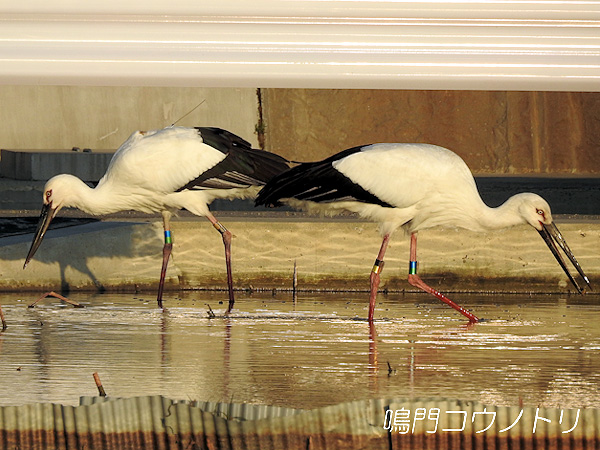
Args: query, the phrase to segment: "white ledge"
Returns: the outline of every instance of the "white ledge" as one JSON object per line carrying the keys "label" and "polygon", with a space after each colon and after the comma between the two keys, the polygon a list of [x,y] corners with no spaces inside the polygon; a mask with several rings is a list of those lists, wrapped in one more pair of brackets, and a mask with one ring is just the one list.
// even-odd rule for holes
{"label": "white ledge", "polygon": [[35,0],[26,3],[0,7],[0,84],[105,85],[150,85],[216,87],[271,87],[528,90],[600,91],[600,1],[479,1],[461,2],[439,1],[412,2],[396,1],[277,1],[273,0],[204,2],[183,1],[176,4],[154,0],[144,2],[142,11],[131,2],[104,1],[101,5],[64,0],[60,5]]}

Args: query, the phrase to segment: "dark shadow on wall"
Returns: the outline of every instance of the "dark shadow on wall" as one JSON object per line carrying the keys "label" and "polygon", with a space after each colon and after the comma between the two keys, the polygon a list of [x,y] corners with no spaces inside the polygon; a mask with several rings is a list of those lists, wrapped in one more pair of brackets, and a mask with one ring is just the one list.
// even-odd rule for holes
{"label": "dark shadow on wall", "polygon": [[[94,219],[82,219],[56,218],[56,225],[49,231],[30,264],[36,261],[48,264],[59,263],[60,291],[64,296],[72,290],[66,276],[66,271],[70,268],[85,275],[100,293],[106,289],[90,267],[89,261],[96,258],[129,258],[149,256],[157,256],[157,274],[160,267],[160,258],[162,254],[162,243],[153,226],[134,222],[104,222]],[[0,240],[0,261],[18,261],[23,262],[33,238],[33,232],[30,227],[32,221],[34,231],[38,218],[17,218],[19,219],[0,219],[0,231],[4,232]],[[146,225],[137,227],[131,225]],[[14,225],[8,224],[12,220]]]}

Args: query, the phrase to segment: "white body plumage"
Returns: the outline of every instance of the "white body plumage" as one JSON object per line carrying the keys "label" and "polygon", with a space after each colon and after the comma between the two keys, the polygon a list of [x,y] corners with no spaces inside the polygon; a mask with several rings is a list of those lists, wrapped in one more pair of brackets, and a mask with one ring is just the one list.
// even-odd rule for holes
{"label": "white body plumage", "polygon": [[[426,144],[374,144],[331,162],[332,168],[389,206],[373,203],[353,200],[351,195],[326,202],[312,202],[308,196],[305,201],[294,198],[286,200],[292,206],[329,213],[333,210],[348,210],[379,223],[381,234],[388,234],[402,226],[407,233],[438,226],[449,227],[460,227],[475,231],[482,231],[529,223],[538,230],[540,218],[545,223],[553,222],[550,209],[544,198],[532,193],[524,193],[514,196],[498,208],[490,208],[484,203],[479,195],[474,179],[467,165],[458,155],[442,147]],[[539,217],[538,210],[544,211],[544,218]]]}
{"label": "white body plumage", "polygon": [[120,146],[113,157],[105,174],[93,189],[76,177],[65,174],[59,175],[48,181],[45,191],[51,190],[54,207],[74,207],[93,215],[104,215],[126,210],[134,210],[150,213],[172,210],[186,209],[199,216],[206,216],[208,212],[208,204],[217,198],[238,198],[249,197],[256,194],[258,188],[253,186],[244,186],[240,188],[183,190],[177,191],[184,185],[225,159],[227,155],[202,141],[195,129],[176,127],[146,132],[136,131]]}

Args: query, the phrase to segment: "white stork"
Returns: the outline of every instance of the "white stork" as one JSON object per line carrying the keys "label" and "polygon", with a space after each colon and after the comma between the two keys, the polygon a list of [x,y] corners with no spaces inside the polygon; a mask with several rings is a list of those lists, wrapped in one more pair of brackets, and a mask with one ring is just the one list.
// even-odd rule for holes
{"label": "white stork", "polygon": [[540,233],[566,274],[579,292],[583,291],[569,271],[554,241],[560,246],[590,289],[589,281],[553,222],[550,207],[544,199],[534,193],[522,193],[511,197],[498,208],[490,208],[481,199],[471,172],[463,160],[449,149],[427,144],[374,144],[348,149],[319,162],[303,163],[275,177],[265,185],[256,198],[256,205],[279,206],[282,202],[303,209],[332,212],[346,210],[379,223],[383,241],[370,276],[371,289],[368,321],[372,321],[385,251],[392,232],[401,227],[411,235],[408,283],[433,295],[466,316],[472,322],[480,321],[477,317],[426,284],[417,274],[417,231],[435,226],[458,227],[476,231],[486,231],[528,223]]}
{"label": "white stork", "polygon": [[158,306],[162,308],[162,297],[167,266],[172,247],[170,219],[175,210],[185,209],[196,215],[206,217],[221,234],[225,249],[230,312],[234,303],[233,284],[231,270],[231,234],[210,212],[208,206],[213,200],[220,198],[247,198],[256,195],[258,189],[274,176],[289,168],[288,162],[277,155],[266,151],[252,149],[248,142],[230,132],[217,128],[204,128],[170,127],[148,132],[136,131],[121,145],[114,155],[105,174],[95,188],[91,188],[77,177],[66,174],[57,175],[46,183],[43,194],[43,206],[35,235],[24,265],[24,269],[39,247],[51,221],[62,207],[74,207],[92,215],[104,215],[126,210],[133,210],[149,213],[161,212],[163,218],[165,242],[163,249],[163,259],[157,298]]}

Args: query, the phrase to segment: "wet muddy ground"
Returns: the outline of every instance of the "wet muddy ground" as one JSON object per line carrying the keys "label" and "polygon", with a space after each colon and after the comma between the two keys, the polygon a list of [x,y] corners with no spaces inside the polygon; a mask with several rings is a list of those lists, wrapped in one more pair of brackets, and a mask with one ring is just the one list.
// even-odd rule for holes
{"label": "wet muddy ground", "polygon": [[[291,295],[260,292],[238,295],[235,312],[228,318],[223,317],[226,293],[188,292],[169,295],[164,313],[157,309],[153,295],[109,294],[75,294],[70,297],[86,306],[78,310],[51,298],[30,310],[31,294],[0,294],[0,301],[9,327],[0,336],[0,406],[40,402],[77,404],[80,396],[98,394],[91,374],[98,372],[109,396],[124,397],[159,394],[176,399],[255,403],[301,408],[313,408],[352,400],[394,397],[444,397],[507,406],[541,406],[563,408],[600,407],[600,300],[599,296],[454,295],[455,300],[487,320],[470,326],[459,314],[425,294],[380,296],[373,327],[364,320],[368,311],[366,294],[301,294],[294,305]],[[209,305],[217,317],[209,318]]]}

